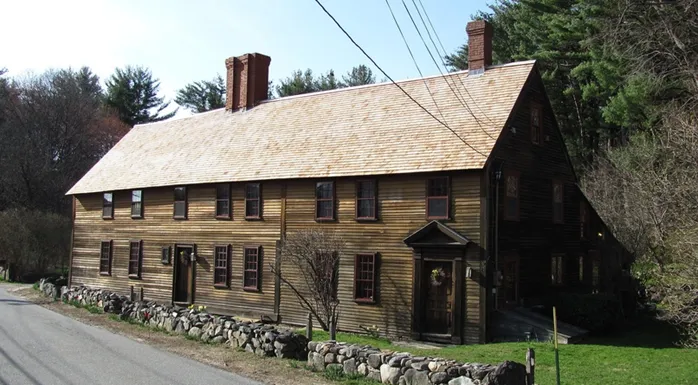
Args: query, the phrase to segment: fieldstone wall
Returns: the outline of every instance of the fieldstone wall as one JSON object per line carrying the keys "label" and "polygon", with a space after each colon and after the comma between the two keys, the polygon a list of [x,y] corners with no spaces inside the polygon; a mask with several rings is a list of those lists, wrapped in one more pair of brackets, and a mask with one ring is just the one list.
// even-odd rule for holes
{"label": "fieldstone wall", "polygon": [[58,299],[62,289],[65,287],[66,282],[66,278],[42,278],[39,282],[39,289],[45,296],[53,298]]}
{"label": "fieldstone wall", "polygon": [[278,330],[276,327],[259,322],[243,321],[230,316],[216,316],[203,311],[142,301],[132,301],[127,297],[106,290],[81,287],[63,288],[60,299],[69,302],[77,302],[83,305],[90,305],[102,308],[105,313],[117,314],[123,320],[133,320],[154,328],[187,335],[205,342],[229,344],[233,347],[240,348],[260,356],[302,359],[307,357],[307,340],[305,336],[289,331]]}
{"label": "fieldstone wall", "polygon": [[372,347],[333,342],[319,342],[311,341],[308,345],[308,364],[316,370],[329,370],[340,371],[347,375],[360,375],[386,384],[401,385],[434,385],[438,384],[457,385],[526,385],[526,370],[524,365],[514,362],[506,361],[498,365],[494,365],[475,363],[460,363],[455,361],[438,358],[413,356],[409,353],[398,353],[381,351]]}

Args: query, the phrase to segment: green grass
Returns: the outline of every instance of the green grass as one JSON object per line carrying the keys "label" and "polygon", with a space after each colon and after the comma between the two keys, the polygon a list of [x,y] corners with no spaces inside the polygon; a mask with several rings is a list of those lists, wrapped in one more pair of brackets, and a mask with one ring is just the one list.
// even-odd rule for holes
{"label": "green grass", "polygon": [[103,309],[99,307],[92,305],[89,304],[85,305],[82,304],[78,301],[74,300],[66,301],[62,301],[67,304],[71,305],[77,308],[81,308],[85,309],[89,312],[95,314],[101,314],[103,313]]}
{"label": "green grass", "polygon": [[[692,385],[696,383],[695,364],[698,360],[698,350],[678,348],[672,345],[677,337],[673,329],[656,321],[644,320],[611,336],[591,338],[583,344],[567,345],[560,345],[561,382],[566,385],[623,384],[650,385],[663,383]],[[552,343],[496,343],[480,345],[449,346],[439,349],[417,349],[392,345],[388,340],[371,338],[366,336],[344,333],[336,333],[339,341],[373,346],[382,349],[411,352],[415,355],[439,357],[465,362],[499,363],[505,360],[524,362],[527,348],[532,347],[536,353],[536,383],[543,385],[555,383],[554,350]],[[321,331],[314,331],[314,340],[320,341],[329,339],[328,333]]]}

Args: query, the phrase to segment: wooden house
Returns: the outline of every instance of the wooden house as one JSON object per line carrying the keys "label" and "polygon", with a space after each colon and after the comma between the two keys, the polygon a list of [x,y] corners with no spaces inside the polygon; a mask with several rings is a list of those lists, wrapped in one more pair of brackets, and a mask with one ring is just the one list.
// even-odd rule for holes
{"label": "wooden house", "polygon": [[492,313],[575,285],[589,291],[603,289],[605,261],[619,248],[580,192],[535,61],[491,65],[492,27],[483,21],[469,23],[470,71],[398,82],[412,100],[391,82],[267,100],[269,56],[255,53],[227,59],[227,108],[178,119],[136,126],[67,193],[75,198],[70,282],[127,293],[133,290],[148,299],[168,303],[207,305],[210,312],[261,317],[288,324],[304,324],[306,316],[292,292],[275,277],[270,268],[278,259],[279,244],[289,235],[308,227],[338,232],[348,244],[339,267],[340,330],[359,332],[373,325],[386,335],[458,343],[479,343],[489,341],[488,323]]}

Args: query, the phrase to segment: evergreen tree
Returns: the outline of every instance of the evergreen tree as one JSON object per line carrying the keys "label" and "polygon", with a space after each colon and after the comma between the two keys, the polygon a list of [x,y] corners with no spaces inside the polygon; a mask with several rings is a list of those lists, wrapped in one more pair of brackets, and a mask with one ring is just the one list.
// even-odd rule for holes
{"label": "evergreen tree", "polygon": [[318,79],[314,82],[314,91],[323,91],[346,87],[345,85],[338,81],[335,75],[333,70],[329,70],[327,74],[323,75]]}
{"label": "evergreen tree", "polygon": [[371,69],[365,65],[360,65],[351,69],[343,78],[343,83],[348,87],[370,84],[374,84],[376,80]]}
{"label": "evergreen tree", "polygon": [[225,107],[226,90],[223,78],[220,75],[210,81],[199,81],[188,84],[182,89],[178,90],[175,102],[193,112],[199,113]]}
{"label": "evergreen tree", "polygon": [[294,95],[308,93],[316,91],[316,85],[311,68],[305,71],[297,70],[293,72],[291,76],[285,79],[280,80],[280,84],[276,86],[276,91],[279,97],[291,96]]}
{"label": "evergreen tree", "polygon": [[144,123],[161,121],[170,118],[176,114],[176,110],[162,115],[160,114],[169,106],[170,102],[166,102],[158,94],[160,84],[158,79],[153,78],[151,71],[146,68],[138,66],[128,66],[123,69],[117,68],[115,73],[106,81],[107,92],[106,93],[105,104],[109,107],[114,109],[122,121],[130,126]]}

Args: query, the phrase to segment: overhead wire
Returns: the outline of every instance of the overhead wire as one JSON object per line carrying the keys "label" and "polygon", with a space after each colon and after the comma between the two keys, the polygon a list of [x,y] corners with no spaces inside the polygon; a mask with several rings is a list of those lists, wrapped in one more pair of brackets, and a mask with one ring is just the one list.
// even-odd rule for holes
{"label": "overhead wire", "polygon": [[[491,138],[496,140],[483,126],[482,122],[478,118],[473,112],[460,91],[460,89],[455,90],[449,81],[449,77],[445,76],[431,51],[422,34],[405,1],[406,0],[401,0],[404,7],[410,19],[425,47],[428,53],[440,74],[456,98],[460,103],[476,121],[481,131]],[[438,56],[441,56],[428,28],[417,7],[413,0],[412,0],[428,35],[433,44]],[[445,63],[441,57],[442,63],[445,69]],[[455,80],[451,79],[456,86]],[[475,100],[471,96],[471,99]]]}
{"label": "overhead wire", "polygon": [[347,37],[378,70],[389,80],[404,94],[413,102],[440,124],[446,128],[467,146],[480,155],[487,158],[488,156],[474,147],[466,141],[454,130],[424,107],[401,86],[381,68],[375,60],[361,47],[336,19],[324,6],[319,0],[314,0],[323,11]]}
{"label": "overhead wire", "polygon": [[[421,0],[418,0],[419,4],[420,5],[429,25],[434,33],[435,36],[441,48],[443,55],[439,52],[433,40],[432,41],[439,56],[445,69],[447,66],[443,58],[446,54],[446,50],[436,30],[433,25],[429,16]],[[486,115],[469,92],[462,78],[458,77],[462,86],[466,93],[471,99],[480,112],[492,123],[495,123],[491,118]],[[419,10],[416,5],[415,0],[412,1],[419,14],[421,19],[421,13],[419,13]],[[425,19],[422,19],[423,24]]]}
{"label": "overhead wire", "polygon": [[389,2],[389,0],[385,0],[387,6],[389,10],[395,24],[409,53],[410,56],[419,74],[423,81],[425,87],[442,119],[447,125],[447,122],[443,113],[439,107],[435,99],[434,95],[428,85],[428,83],[423,74],[419,66],[403,32]]}

